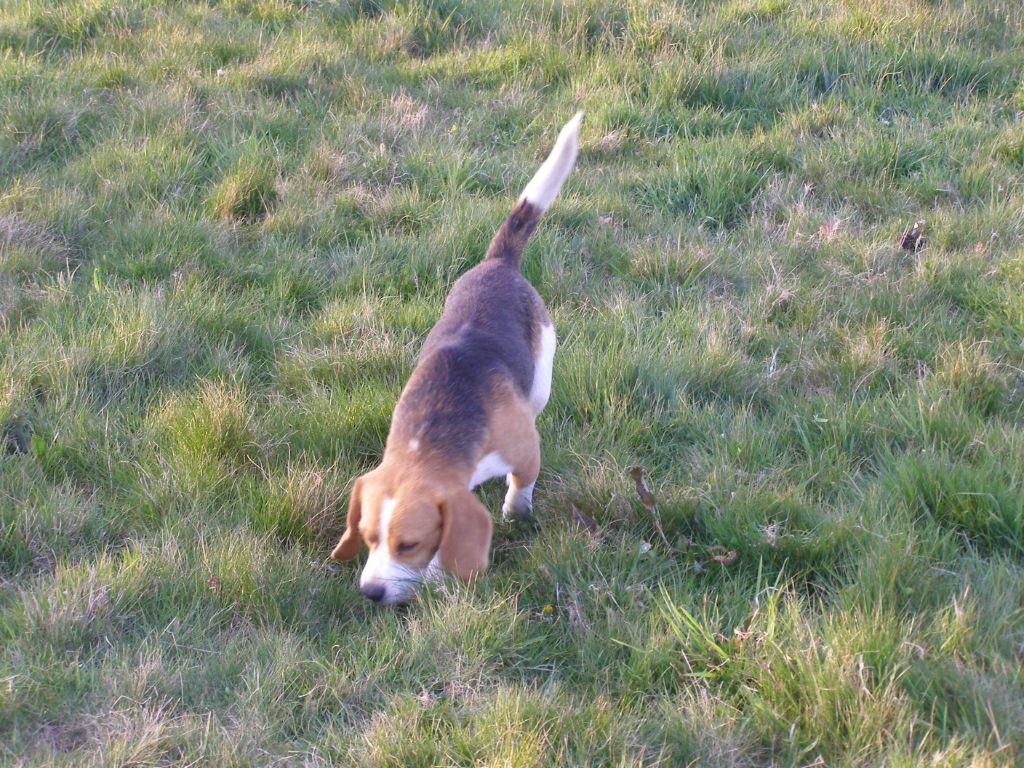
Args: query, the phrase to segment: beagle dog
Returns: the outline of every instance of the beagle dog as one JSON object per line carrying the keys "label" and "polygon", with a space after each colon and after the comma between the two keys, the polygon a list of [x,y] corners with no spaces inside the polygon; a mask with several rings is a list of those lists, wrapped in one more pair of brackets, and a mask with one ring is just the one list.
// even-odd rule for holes
{"label": "beagle dog", "polygon": [[492,240],[483,261],[458,279],[449,294],[440,318],[426,338],[416,366],[397,403],[380,466],[356,479],[352,489],[345,531],[330,558],[347,561],[357,556],[362,539],[370,551],[360,578],[360,591],[372,602],[385,605],[409,601],[424,578],[437,577],[442,569],[468,581],[487,568],[492,531],[491,515],[472,491],[484,481],[505,474],[509,486],[502,510],[506,517],[532,515],[532,495],[540,466],[540,442],[534,421],[549,399],[556,339],[554,327],[540,295],[519,271],[525,244],[575,164],[582,112],[563,127],[552,150]]}

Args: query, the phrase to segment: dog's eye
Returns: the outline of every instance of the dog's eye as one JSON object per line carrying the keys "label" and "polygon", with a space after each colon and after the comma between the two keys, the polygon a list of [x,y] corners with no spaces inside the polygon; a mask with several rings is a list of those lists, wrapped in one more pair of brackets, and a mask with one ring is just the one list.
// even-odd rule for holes
{"label": "dog's eye", "polygon": [[400,543],[397,547],[397,552],[400,554],[408,553],[415,549],[418,545],[418,543]]}

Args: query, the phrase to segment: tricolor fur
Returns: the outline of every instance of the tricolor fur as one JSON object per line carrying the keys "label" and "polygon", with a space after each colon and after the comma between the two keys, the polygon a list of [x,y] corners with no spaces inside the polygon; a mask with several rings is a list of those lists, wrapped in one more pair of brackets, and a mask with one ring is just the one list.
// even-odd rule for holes
{"label": "tricolor fur", "polygon": [[509,486],[503,510],[506,514],[531,515],[533,488],[540,469],[539,437],[534,422],[550,396],[556,338],[553,325],[541,298],[518,269],[524,246],[573,167],[577,152],[581,112],[562,129],[553,149],[493,238],[482,262],[458,279],[450,292],[443,313],[425,341],[418,362],[396,406],[381,465],[354,481],[345,532],[331,557],[344,561],[355,557],[363,540],[371,550],[359,582],[362,592],[375,603],[390,604],[407,601],[423,578],[444,569],[468,581],[488,565],[492,526],[490,515],[471,490],[490,478],[505,475]]}

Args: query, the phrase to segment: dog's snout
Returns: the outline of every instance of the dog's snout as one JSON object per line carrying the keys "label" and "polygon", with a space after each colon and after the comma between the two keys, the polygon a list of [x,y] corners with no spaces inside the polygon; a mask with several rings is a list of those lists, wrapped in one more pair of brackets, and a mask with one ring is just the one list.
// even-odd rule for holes
{"label": "dog's snout", "polygon": [[360,587],[360,590],[365,597],[374,603],[380,603],[383,599],[386,592],[386,588],[383,584],[371,582]]}

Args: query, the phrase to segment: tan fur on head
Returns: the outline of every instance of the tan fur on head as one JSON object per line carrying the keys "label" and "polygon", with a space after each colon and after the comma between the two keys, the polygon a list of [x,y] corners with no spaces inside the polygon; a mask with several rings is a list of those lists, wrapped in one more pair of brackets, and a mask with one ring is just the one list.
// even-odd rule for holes
{"label": "tan fur on head", "polygon": [[441,565],[446,570],[466,581],[473,579],[487,568],[492,532],[492,521],[488,511],[472,492],[467,489],[457,489],[441,502],[442,518],[442,534],[439,551]]}
{"label": "tan fur on head", "polygon": [[358,554],[360,547],[359,525],[361,517],[361,487],[362,477],[356,479],[351,492],[347,518],[347,527],[339,542],[330,555],[331,559],[343,561],[352,559]]}
{"label": "tan fur on head", "polygon": [[365,541],[370,553],[360,579],[361,590],[380,593],[379,603],[388,604],[409,599],[434,562],[463,580],[471,580],[487,567],[492,528],[490,514],[469,489],[439,476],[389,465],[362,476],[355,483],[350,500],[347,528],[331,555],[336,560],[350,560],[359,552],[361,543]]}
{"label": "tan fur on head", "polygon": [[[411,544],[428,545],[433,538],[431,534],[440,527],[440,543],[437,549],[441,564],[445,569],[464,580],[471,579],[487,568],[492,530],[490,513],[469,489],[453,486],[439,491],[428,486],[412,487],[408,484],[398,487],[393,497],[378,495],[392,500],[393,505],[384,539],[380,540],[373,534],[379,523],[379,518],[363,520],[361,514],[363,487],[366,475],[357,479],[351,493],[346,530],[331,554],[331,559],[343,561],[353,559],[359,552],[363,538],[359,528],[367,528],[370,533],[369,548],[385,547],[394,554],[401,555],[400,547]],[[417,560],[428,561],[432,551],[425,557],[410,550],[406,565],[413,567]]]}

